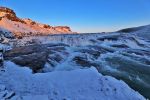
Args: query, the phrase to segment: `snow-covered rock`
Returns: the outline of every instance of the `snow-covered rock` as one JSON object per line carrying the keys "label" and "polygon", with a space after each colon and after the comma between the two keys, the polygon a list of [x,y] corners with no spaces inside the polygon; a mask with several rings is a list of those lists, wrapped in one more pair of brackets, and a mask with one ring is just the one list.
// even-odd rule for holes
{"label": "snow-covered rock", "polygon": [[58,34],[73,33],[75,33],[71,31],[70,27],[66,26],[59,26],[53,27],[49,25],[45,24],[43,24],[33,21],[30,19],[22,19],[16,16],[15,12],[9,8],[4,7],[0,7],[0,27],[9,31],[13,33],[15,37],[20,38],[25,37],[23,36],[36,35],[41,35]]}
{"label": "snow-covered rock", "polygon": [[85,69],[81,69],[70,71],[59,71],[47,73],[42,73],[34,74],[30,73],[33,72],[27,68],[23,68],[19,67],[13,63],[11,62],[5,62],[5,68],[6,72],[0,72],[0,83],[5,85],[8,90],[12,90],[18,95],[24,98],[23,100],[39,100],[36,98],[41,98],[44,100],[52,100],[50,99],[57,100],[64,100],[62,99],[69,100],[121,100],[145,100],[145,98],[141,96],[138,92],[136,92],[133,90],[127,85],[122,81],[117,80],[109,76],[103,76],[99,73],[97,71],[95,68]]}
{"label": "snow-covered rock", "polygon": [[5,52],[4,55],[5,60],[10,60],[14,62],[19,65],[24,66],[29,66],[33,71],[34,72],[39,72],[39,70],[43,70],[44,67],[46,63],[47,63],[53,67],[55,67],[58,62],[58,65],[61,61],[65,59],[64,57],[68,55],[67,52],[66,47],[70,47],[69,46],[64,44],[59,44],[59,43],[57,44],[41,44],[31,45],[23,47],[20,47],[14,48],[10,50]]}
{"label": "snow-covered rock", "polygon": [[146,25],[144,26],[136,27],[124,29],[120,30],[119,32],[129,33],[132,34],[136,34],[136,35],[144,38],[149,40],[150,38],[150,25]]}

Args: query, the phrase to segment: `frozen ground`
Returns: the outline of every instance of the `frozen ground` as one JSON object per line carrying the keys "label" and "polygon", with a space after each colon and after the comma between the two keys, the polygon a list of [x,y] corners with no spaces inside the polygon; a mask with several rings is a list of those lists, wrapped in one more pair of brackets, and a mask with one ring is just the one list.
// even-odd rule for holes
{"label": "frozen ground", "polygon": [[5,62],[4,64],[5,68],[5,72],[1,71],[0,74],[0,84],[4,84],[5,86],[1,85],[0,86],[0,97],[1,99],[5,99],[9,98],[11,100],[121,100],[144,100],[144,99],[141,95],[130,88],[122,81],[117,80],[109,76],[103,76],[94,68],[84,69],[80,69],[72,71],[58,71],[46,73],[42,73],[32,74],[31,70],[27,68],[23,68],[19,67],[13,63],[11,62]]}

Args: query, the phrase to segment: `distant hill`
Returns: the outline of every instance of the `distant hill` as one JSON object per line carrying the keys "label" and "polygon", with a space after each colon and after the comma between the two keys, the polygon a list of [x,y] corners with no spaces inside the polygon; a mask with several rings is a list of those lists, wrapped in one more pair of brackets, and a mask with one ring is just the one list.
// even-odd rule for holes
{"label": "distant hill", "polygon": [[133,33],[141,37],[145,38],[150,39],[150,25],[146,25],[144,26],[136,27],[123,29],[118,31],[118,32],[129,33]]}

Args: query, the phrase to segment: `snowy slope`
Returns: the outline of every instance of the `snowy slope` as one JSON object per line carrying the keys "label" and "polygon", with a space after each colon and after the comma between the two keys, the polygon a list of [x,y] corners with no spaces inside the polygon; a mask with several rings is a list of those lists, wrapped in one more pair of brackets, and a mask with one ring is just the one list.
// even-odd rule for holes
{"label": "snowy slope", "polygon": [[45,28],[40,26],[40,24],[33,25],[27,24],[26,24],[19,22],[12,21],[6,18],[3,18],[0,22],[0,27],[8,30],[13,33],[15,34],[13,35],[19,36],[34,35],[42,35],[55,34],[53,33],[57,34],[60,33],[58,34],[62,33],[73,33],[70,31],[65,31],[63,32],[63,30],[60,30],[58,31],[53,28]]}
{"label": "snowy slope", "polygon": [[41,33],[43,33],[43,35],[46,34],[50,33],[48,34],[53,33],[59,33],[59,32],[53,29],[45,29],[42,27],[37,26],[39,25],[34,25],[26,24],[18,22],[12,21],[6,18],[3,18],[0,22],[0,26],[7,29],[12,32],[17,33],[15,34],[20,33],[35,33],[35,35]]}
{"label": "snowy slope", "polygon": [[56,34],[73,33],[70,28],[71,27],[65,26],[51,26],[46,24],[42,24],[31,20],[32,19],[22,19],[16,16],[15,12],[11,9],[4,7],[0,7],[0,27],[10,31],[10,32],[14,33],[14,36],[19,37],[17,38],[29,35],[31,36],[32,35],[41,35]]}
{"label": "snowy slope", "polygon": [[[11,62],[5,62],[5,72],[0,72],[0,84],[5,84],[6,88],[9,90],[7,91],[13,90],[16,94],[16,95],[21,97],[25,100],[54,100],[105,100],[145,100],[141,95],[130,88],[122,81],[119,81],[111,77],[107,76],[102,76],[100,73],[99,74],[95,68],[85,69],[80,69],[72,71],[59,71],[48,73],[42,73],[34,74],[30,73],[33,72],[27,68],[23,68],[19,67],[13,63]],[[15,100],[19,100],[17,99],[12,99]]]}
{"label": "snowy slope", "polygon": [[118,32],[120,32],[131,33],[129,34],[133,33],[131,34],[136,34],[136,35],[144,38],[149,40],[150,38],[150,25],[147,25],[138,27],[131,28],[123,29]]}

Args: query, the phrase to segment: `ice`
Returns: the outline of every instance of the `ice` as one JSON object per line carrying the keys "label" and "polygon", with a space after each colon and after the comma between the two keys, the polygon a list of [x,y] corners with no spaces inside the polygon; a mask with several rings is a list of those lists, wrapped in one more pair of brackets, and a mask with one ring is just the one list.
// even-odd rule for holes
{"label": "ice", "polygon": [[23,96],[22,99],[25,100],[49,100],[47,95],[33,95],[29,96]]}
{"label": "ice", "polygon": [[0,92],[5,90],[7,88],[3,85],[0,85]]}

